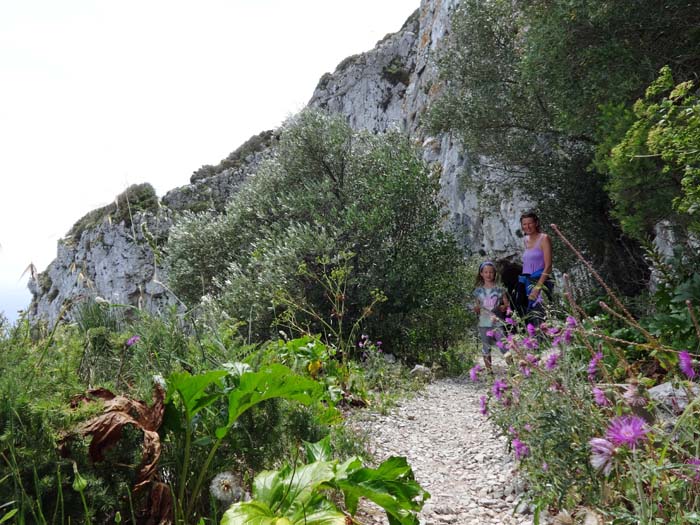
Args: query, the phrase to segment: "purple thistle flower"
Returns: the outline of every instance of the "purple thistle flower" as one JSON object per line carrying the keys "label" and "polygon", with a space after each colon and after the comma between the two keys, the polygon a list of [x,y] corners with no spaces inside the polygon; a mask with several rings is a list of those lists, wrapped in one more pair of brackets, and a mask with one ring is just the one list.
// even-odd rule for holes
{"label": "purple thistle flower", "polygon": [[566,326],[570,328],[573,328],[577,326],[577,322],[575,318],[571,316],[567,316],[566,319]]}
{"label": "purple thistle flower", "polygon": [[571,344],[571,343],[573,339],[573,331],[570,329],[568,329],[564,331],[563,335],[563,339],[566,344]]}
{"label": "purple thistle flower", "polygon": [[645,398],[640,392],[636,384],[628,384],[625,391],[623,394],[623,397],[629,406],[633,407],[636,406],[644,406],[647,404],[647,400]]}
{"label": "purple thistle flower", "polygon": [[483,415],[488,415],[487,398],[485,395],[482,395],[479,400],[480,404],[480,413]]}
{"label": "purple thistle flower", "polygon": [[532,350],[538,348],[538,344],[537,340],[529,337],[525,337],[522,341],[523,346],[528,349]]}
{"label": "purple thistle flower", "polygon": [[494,330],[487,330],[485,333],[486,336],[489,337],[495,337],[495,333]]}
{"label": "purple thistle flower", "polygon": [[557,365],[557,363],[562,354],[559,353],[554,353],[550,355],[549,356],[545,364],[545,368],[550,371],[554,369]]}
{"label": "purple thistle flower", "polygon": [[563,387],[559,381],[555,381],[550,385],[549,390],[553,392],[564,392],[564,388]]}
{"label": "purple thistle flower", "polygon": [[126,341],[126,346],[129,347],[130,347],[138,342],[141,338],[139,335],[135,335],[131,337]]}
{"label": "purple thistle flower", "polygon": [[529,363],[534,366],[538,366],[539,359],[538,357],[530,353],[529,353],[525,356],[525,360]]}
{"label": "purple thistle flower", "polygon": [[607,476],[610,472],[613,466],[612,459],[615,452],[615,446],[608,440],[601,438],[592,438],[589,442],[592,452],[590,460],[591,465],[597,470],[601,471]]}
{"label": "purple thistle flower", "polygon": [[555,336],[559,334],[561,330],[559,327],[553,327],[551,328],[547,328],[546,331],[547,335],[551,336]]}
{"label": "purple thistle flower", "polygon": [[692,359],[688,351],[683,351],[679,353],[679,367],[682,372],[690,379],[695,378],[696,374],[693,365]]}
{"label": "purple thistle flower", "polygon": [[498,340],[496,343],[496,345],[499,349],[503,350],[505,349],[505,345],[502,341]]}
{"label": "purple thistle flower", "polygon": [[478,380],[478,373],[484,369],[478,364],[475,365],[475,366],[471,368],[469,372],[470,378],[471,380],[475,382]]}
{"label": "purple thistle flower", "polygon": [[612,443],[617,446],[625,445],[634,450],[640,443],[646,439],[646,435],[649,431],[648,427],[643,419],[637,416],[621,416],[612,419],[606,433],[606,438]]}
{"label": "purple thistle flower", "polygon": [[505,322],[511,325],[516,325],[516,321],[515,321],[510,317],[506,317],[505,320]]}
{"label": "purple thistle flower", "polygon": [[689,469],[695,474],[692,480],[696,482],[700,481],[700,458],[692,458],[685,461],[685,463],[693,466]]}
{"label": "purple thistle flower", "polygon": [[534,336],[536,333],[536,328],[533,324],[529,323],[528,323],[526,327],[527,331],[530,336]]}
{"label": "purple thistle flower", "polygon": [[520,370],[524,377],[529,378],[531,375],[531,370],[529,367],[522,365],[521,364]]}
{"label": "purple thistle flower", "polygon": [[597,387],[594,387],[592,390],[595,402],[600,406],[608,406],[611,404],[606,395],[604,391]]}
{"label": "purple thistle flower", "polygon": [[500,401],[504,393],[508,387],[507,383],[501,379],[497,379],[493,384],[492,388],[492,392],[496,399]]}
{"label": "purple thistle flower", "polygon": [[594,356],[590,361],[588,367],[588,374],[589,380],[594,381],[597,371],[598,364],[603,358],[602,352],[597,352]]}
{"label": "purple thistle flower", "polygon": [[541,466],[541,468],[543,472],[547,472],[549,468],[547,462],[543,462]]}
{"label": "purple thistle flower", "polygon": [[532,426],[532,425],[528,423],[526,424],[525,424],[523,428],[528,432],[531,432],[533,427]]}
{"label": "purple thistle flower", "polygon": [[530,451],[528,446],[516,437],[512,440],[512,444],[516,458],[518,460],[527,456]]}
{"label": "purple thistle flower", "polygon": [[560,345],[562,338],[558,336],[554,338],[551,343],[551,346],[556,347]]}
{"label": "purple thistle flower", "polygon": [[376,343],[375,342],[376,346],[378,346],[378,347],[382,345],[382,341],[380,340],[379,339]]}

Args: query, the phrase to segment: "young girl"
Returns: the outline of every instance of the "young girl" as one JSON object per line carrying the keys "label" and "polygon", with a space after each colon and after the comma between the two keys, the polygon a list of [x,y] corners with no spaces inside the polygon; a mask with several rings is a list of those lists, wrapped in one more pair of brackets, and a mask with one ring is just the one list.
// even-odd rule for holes
{"label": "young girl", "polygon": [[[494,263],[490,261],[486,261],[480,264],[475,288],[473,294],[476,300],[474,311],[479,315],[478,330],[482,345],[482,353],[485,365],[489,373],[493,374],[491,355],[491,347],[496,344],[497,340],[494,336],[495,332],[503,336],[501,321],[509,307],[508,297],[505,289],[496,285],[496,269]],[[503,354],[507,351],[502,349]]]}

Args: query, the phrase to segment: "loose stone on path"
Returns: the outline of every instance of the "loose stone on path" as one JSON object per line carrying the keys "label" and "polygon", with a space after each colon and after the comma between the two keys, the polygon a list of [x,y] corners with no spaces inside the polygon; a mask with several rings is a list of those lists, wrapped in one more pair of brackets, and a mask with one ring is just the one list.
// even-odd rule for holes
{"label": "loose stone on path", "polygon": [[[479,411],[479,396],[487,394],[488,386],[485,382],[474,383],[465,378],[440,380],[429,384],[412,399],[404,400],[386,415],[366,411],[358,413],[350,424],[367,436],[369,450],[379,462],[391,456],[405,456],[413,469],[416,480],[432,495],[419,515],[421,525],[481,525],[485,524],[532,525],[533,519],[526,504],[519,501],[524,487],[515,474],[515,463],[507,448],[506,438],[498,436],[494,427]],[[361,523],[388,524],[384,512],[369,503],[363,510]]]}

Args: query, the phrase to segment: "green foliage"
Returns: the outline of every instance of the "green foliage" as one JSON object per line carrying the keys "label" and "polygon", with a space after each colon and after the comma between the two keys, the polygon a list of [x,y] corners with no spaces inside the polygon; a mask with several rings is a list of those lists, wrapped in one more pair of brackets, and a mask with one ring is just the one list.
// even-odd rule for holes
{"label": "green foliage", "polygon": [[[367,332],[379,334],[393,352],[402,347],[436,347],[452,340],[463,325],[463,318],[451,316],[453,303],[464,294],[464,283],[453,276],[463,263],[454,241],[441,230],[442,207],[438,197],[439,181],[431,175],[406,137],[394,132],[381,136],[353,132],[341,117],[306,110],[286,123],[281,131],[277,157],[264,164],[234,197],[222,217],[187,215],[171,230],[169,281],[178,295],[194,305],[207,293],[225,313],[248,324],[252,342],[269,339],[273,323],[292,303],[298,305],[304,300],[318,316],[310,325],[311,332],[329,333],[319,325],[318,318],[334,320],[334,298],[325,297],[323,261],[332,261],[342,253],[355,254],[345,276],[344,325],[351,328],[361,318]],[[374,302],[377,290],[389,299],[375,305],[369,318],[362,312]],[[285,305],[275,299],[286,298]]]}
{"label": "green foliage", "polygon": [[[253,407],[271,399],[288,399],[307,404],[318,400],[320,393],[319,384],[295,375],[288,369],[280,365],[271,365],[255,373],[244,369],[214,370],[195,376],[185,373],[173,374],[168,380],[168,397],[165,405],[171,408],[169,412],[170,418],[166,429],[176,433],[176,439],[181,445],[183,457],[177,483],[179,514],[185,523],[190,522],[196,510],[201,490],[217,451],[241,415]],[[196,436],[195,416],[221,400],[225,401],[225,417],[212,427],[203,430],[208,431],[210,435]],[[203,437],[208,437],[209,449],[203,464],[193,468],[190,462],[194,436],[201,441]],[[223,378],[228,378],[228,384],[223,382]]]}
{"label": "green foliage", "polygon": [[[621,249],[611,256],[609,246],[619,244],[619,235],[607,220],[610,207],[607,193],[624,202],[617,215],[627,232],[634,233],[639,226],[639,216],[659,217],[672,210],[673,197],[666,189],[669,177],[646,176],[644,169],[617,175],[605,188],[606,159],[628,129],[633,101],[640,97],[662,66],[669,63],[682,81],[695,77],[700,66],[697,51],[699,39],[700,5],[680,0],[645,3],[643,10],[635,0],[615,2],[566,0],[521,2],[462,0],[452,19],[452,31],[438,60],[444,88],[430,109],[429,122],[433,131],[454,130],[475,155],[485,155],[510,173],[510,182],[535,200],[548,220],[562,225],[614,281],[633,290],[644,276],[636,272],[619,272],[620,261],[640,260]],[[675,148],[673,156],[679,162],[684,151],[692,155],[693,148]],[[673,132],[678,147],[693,135]],[[688,189],[697,183],[692,169],[687,178]],[[655,163],[648,158],[638,161],[645,168]],[[629,146],[636,149],[641,143],[639,136]]]}
{"label": "green foliage", "polygon": [[307,464],[285,465],[280,471],[265,471],[256,476],[253,486],[253,501],[236,503],[224,514],[221,525],[241,525],[253,522],[263,524],[288,524],[345,525],[347,516],[332,499],[332,491],[340,491],[344,496],[345,507],[350,515],[355,515],[360,497],[369,498],[385,510],[390,524],[395,525],[418,525],[417,514],[429,496],[414,480],[412,471],[404,458],[391,457],[375,469],[363,467],[360,459],[352,458],[342,463],[337,460],[332,460],[329,439],[313,444],[306,444]]}
{"label": "green foliage", "polygon": [[[552,311],[546,325],[538,331],[532,327],[507,337],[503,343],[513,359],[507,377],[494,382],[490,395],[481,399],[485,409],[510,440],[521,471],[528,480],[528,496],[537,509],[536,514],[564,510],[571,514],[585,514],[610,523],[692,523],[700,508],[700,493],[697,482],[698,434],[697,354],[677,351],[667,345],[698,339],[683,339],[694,329],[691,317],[675,324],[676,334],[652,331],[667,322],[662,314],[639,320],[634,318],[616,296],[610,294],[608,301],[616,305],[614,309],[600,301],[601,314],[577,319],[570,315],[562,323]],[[700,280],[688,274],[679,263],[677,275],[671,269],[659,267],[660,287],[651,310],[662,310],[696,295]],[[575,304],[571,303],[576,316],[584,311]],[[533,348],[544,354],[541,358],[534,353]],[[658,386],[653,397],[649,390]]]}
{"label": "green foliage", "polygon": [[700,153],[696,145],[700,142],[700,101],[695,84],[689,81],[674,85],[670,67],[661,68],[659,77],[649,86],[644,97],[634,104],[634,120],[601,164],[609,175],[608,190],[614,203],[613,211],[626,231],[642,239],[652,234],[654,226],[662,219],[670,219],[673,223],[685,226],[700,232]]}
{"label": "green foliage", "polygon": [[98,225],[107,218],[116,225],[124,221],[126,227],[131,227],[134,213],[145,211],[156,211],[160,205],[152,184],[144,183],[130,186],[123,192],[116,197],[115,202],[90,212],[73,225],[66,237],[73,242],[78,242],[84,231]]}
{"label": "green foliage", "polygon": [[267,130],[251,137],[238,148],[230,154],[216,166],[209,165],[205,165],[193,173],[190,179],[193,182],[211,177],[227,169],[233,169],[240,168],[246,160],[249,155],[254,154],[263,150],[271,145],[275,139],[273,130]]}

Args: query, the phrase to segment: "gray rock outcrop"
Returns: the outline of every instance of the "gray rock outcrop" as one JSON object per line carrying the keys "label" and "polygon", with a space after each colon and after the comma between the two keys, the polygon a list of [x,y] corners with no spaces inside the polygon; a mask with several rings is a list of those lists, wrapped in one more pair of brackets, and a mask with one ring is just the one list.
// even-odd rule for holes
{"label": "gray rock outcrop", "polygon": [[[454,232],[466,253],[480,253],[504,257],[520,251],[518,216],[530,205],[525,197],[514,192],[501,195],[498,182],[506,175],[486,162],[472,165],[461,144],[449,135],[429,136],[420,123],[432,99],[441,90],[436,68],[432,60],[449,32],[450,16],[458,0],[422,0],[419,8],[398,32],[387,35],[370,51],[344,59],[332,74],[322,75],[308,106],[344,114],[353,128],[381,132],[395,127],[405,132],[422,148],[424,159],[436,167],[441,179],[442,193],[448,212],[446,228]],[[140,238],[140,220],[156,228],[162,242],[175,214],[182,211],[223,210],[226,202],[264,159],[273,154],[277,138],[274,131],[265,131],[253,137],[216,166],[205,166],[193,175],[190,184],[170,191],[161,199],[160,208],[135,220],[136,228],[126,225],[126,221],[103,221],[60,243],[56,260],[29,285],[34,297],[28,313],[31,319],[55,322],[66,301],[77,301],[80,297],[101,296],[108,300],[156,310],[178,302],[163,286],[165,276],[149,243]]]}

